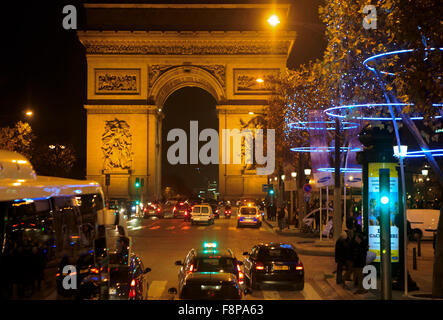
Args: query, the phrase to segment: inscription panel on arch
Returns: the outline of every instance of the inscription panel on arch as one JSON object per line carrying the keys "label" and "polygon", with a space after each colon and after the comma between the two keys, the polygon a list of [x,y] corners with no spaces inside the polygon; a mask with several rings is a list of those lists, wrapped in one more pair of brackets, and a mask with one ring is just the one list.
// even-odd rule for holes
{"label": "inscription panel on arch", "polygon": [[95,95],[140,95],[141,91],[140,74],[140,69],[94,69],[95,75]]}

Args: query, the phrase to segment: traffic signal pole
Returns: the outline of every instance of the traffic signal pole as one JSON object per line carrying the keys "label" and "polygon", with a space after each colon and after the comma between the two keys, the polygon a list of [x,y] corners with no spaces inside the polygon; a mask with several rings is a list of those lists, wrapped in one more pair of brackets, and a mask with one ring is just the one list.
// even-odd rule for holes
{"label": "traffic signal pole", "polygon": [[390,230],[391,226],[390,219],[390,207],[391,203],[390,194],[390,169],[383,168],[379,170],[380,217],[380,247],[381,265],[382,279],[381,277],[382,285],[382,300],[391,300],[392,298],[391,262],[391,234]]}

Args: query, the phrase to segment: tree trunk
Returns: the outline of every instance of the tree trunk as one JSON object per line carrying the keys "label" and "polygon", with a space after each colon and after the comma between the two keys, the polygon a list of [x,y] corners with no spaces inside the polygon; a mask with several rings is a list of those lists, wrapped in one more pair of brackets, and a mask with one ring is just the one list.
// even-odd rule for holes
{"label": "tree trunk", "polygon": [[305,178],[304,175],[304,171],[303,169],[305,164],[304,159],[303,153],[300,153],[299,158],[298,172],[297,176],[300,178],[297,178],[297,190],[298,204],[298,208],[297,208],[299,216],[298,215],[299,223],[299,227],[300,229],[303,225],[303,219],[305,214],[306,208],[305,210],[306,202],[304,201],[303,192],[303,187]]}
{"label": "tree trunk", "polygon": [[334,241],[337,241],[342,231],[342,218],[341,195],[341,175],[340,170],[341,164],[340,149],[341,145],[340,132],[340,124],[338,119],[336,119],[335,142],[335,161],[334,165],[335,169],[334,180],[334,200],[333,223],[333,237]]}

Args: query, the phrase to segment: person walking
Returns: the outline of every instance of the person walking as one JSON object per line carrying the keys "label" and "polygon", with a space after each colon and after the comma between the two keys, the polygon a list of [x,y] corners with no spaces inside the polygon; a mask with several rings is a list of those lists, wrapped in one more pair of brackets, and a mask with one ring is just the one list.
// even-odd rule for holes
{"label": "person walking", "polygon": [[336,279],[336,283],[345,285],[343,278],[343,271],[347,263],[350,259],[350,240],[346,232],[342,232],[339,238],[336,242],[335,247],[335,261],[337,265]]}

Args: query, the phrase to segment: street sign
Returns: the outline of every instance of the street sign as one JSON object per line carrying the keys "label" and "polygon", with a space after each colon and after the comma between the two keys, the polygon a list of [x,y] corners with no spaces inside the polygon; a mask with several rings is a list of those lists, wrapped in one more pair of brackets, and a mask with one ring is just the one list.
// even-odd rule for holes
{"label": "street sign", "polygon": [[267,184],[262,184],[262,192],[266,192],[264,193],[268,192],[269,188],[269,185]]}
{"label": "street sign", "polygon": [[309,193],[305,193],[304,196],[304,198],[305,202],[309,202],[310,198],[310,194]]}
{"label": "street sign", "polygon": [[303,186],[303,190],[307,193],[310,193],[312,190],[312,186],[310,184],[306,184]]}

